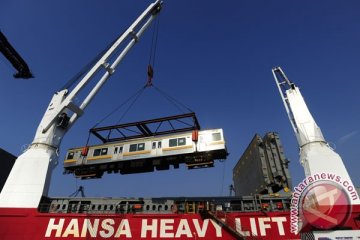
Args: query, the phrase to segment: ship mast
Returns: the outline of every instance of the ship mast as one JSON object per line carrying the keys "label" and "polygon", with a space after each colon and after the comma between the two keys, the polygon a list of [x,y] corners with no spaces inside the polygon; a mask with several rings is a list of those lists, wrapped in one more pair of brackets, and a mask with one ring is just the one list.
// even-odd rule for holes
{"label": "ship mast", "polygon": [[[161,9],[162,2],[158,0],[152,3],[112,45],[71,91],[64,89],[54,94],[46,111],[38,127],[33,141],[28,149],[18,157],[9,175],[0,195],[0,208],[14,208],[18,207],[27,208],[37,208],[42,196],[47,196],[50,183],[51,173],[57,164],[59,156],[59,148],[62,140],[65,134],[82,114],[84,110],[115,70],[117,66],[135,44],[146,29],[159,13]],[[105,72],[81,103],[80,105],[75,104],[74,100],[100,69],[105,69]],[[118,50],[122,50],[119,54],[115,54]],[[110,58],[115,60],[111,61]]]}

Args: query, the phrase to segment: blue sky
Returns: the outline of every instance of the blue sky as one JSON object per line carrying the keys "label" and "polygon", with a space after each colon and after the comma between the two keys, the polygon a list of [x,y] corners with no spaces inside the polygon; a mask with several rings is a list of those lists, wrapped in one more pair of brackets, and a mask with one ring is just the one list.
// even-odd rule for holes
{"label": "blue sky", "polygon": [[[85,114],[64,138],[61,149],[60,163],[53,174],[50,191],[50,196],[66,196],[74,192],[77,186],[84,185],[87,196],[144,196],[205,196],[228,195],[228,187],[232,182],[232,169],[256,132],[262,135],[269,131],[279,132],[286,154],[290,160],[290,171],[296,184],[305,176],[299,161],[297,143],[271,73],[271,67],[281,66],[289,78],[300,87],[310,109],[325,137],[342,157],[355,185],[359,186],[360,127],[359,88],[360,26],[359,1],[351,1],[268,1],[264,0],[244,1],[235,0],[221,1],[174,1],[165,1],[160,18],[154,84],[195,111],[203,128],[223,128],[230,154],[227,161],[209,169],[189,171],[184,167],[176,170],[132,175],[106,175],[100,180],[80,181],[69,175],[62,175],[62,161],[68,148],[84,145],[90,128],[138,89],[145,83],[151,40],[151,30],[146,32],[140,42],[132,50],[107,84],[87,109]],[[12,79],[14,70],[4,58],[0,56],[1,102],[0,146],[18,156],[23,145],[31,143],[34,133],[48,103],[55,92],[129,25],[146,8],[150,1],[111,0],[105,1],[86,0],[72,1],[45,1],[3,0],[0,4],[0,28],[28,63],[36,78],[29,80]],[[153,89],[147,89],[125,118],[124,122],[137,121],[180,113]],[[122,114],[120,111],[105,124],[114,124]]]}

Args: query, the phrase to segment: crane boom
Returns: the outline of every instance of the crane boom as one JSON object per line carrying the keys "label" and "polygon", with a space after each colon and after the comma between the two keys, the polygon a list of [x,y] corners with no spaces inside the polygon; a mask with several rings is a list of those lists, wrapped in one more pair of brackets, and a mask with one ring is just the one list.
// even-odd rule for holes
{"label": "crane boom", "polygon": [[328,173],[333,173],[342,178],[342,182],[347,181],[349,186],[354,186],[347,171],[342,159],[329,145],[326,141],[319,127],[316,123],[308,108],[298,87],[288,79],[280,67],[274,67],[272,71],[291,124],[297,139],[300,149],[300,161],[304,169],[306,177],[314,176],[315,174]]}
{"label": "crane boom", "polygon": [[[84,110],[114,71],[116,67],[121,61],[161,10],[162,2],[157,0],[148,7],[117,40],[113,44],[72,90],[64,89],[54,94],[46,111],[39,125],[32,143],[28,149],[17,159],[0,194],[0,208],[22,207],[37,208],[42,196],[47,196],[50,182],[51,174],[57,164],[59,155],[58,153],[61,142],[65,134],[82,114]],[[95,75],[101,68],[105,68],[105,72],[88,94],[80,105],[75,104],[73,101],[78,95],[81,90],[95,77]],[[119,46],[125,46],[118,55],[114,55],[117,50],[121,50]],[[110,63],[110,57],[115,60]]]}
{"label": "crane boom", "polygon": [[9,42],[3,33],[0,30],[0,51],[8,60],[12,65],[18,72],[13,75],[16,78],[22,78],[26,79],[34,77],[33,76],[27,64],[24,60],[20,55]]}
{"label": "crane boom", "polygon": [[274,78],[276,79],[277,85],[290,121],[298,141],[300,147],[312,142],[321,142],[326,143],[320,128],[319,128],[309,110],[302,96],[298,87],[287,78],[285,74],[280,67],[278,67],[273,69]]}

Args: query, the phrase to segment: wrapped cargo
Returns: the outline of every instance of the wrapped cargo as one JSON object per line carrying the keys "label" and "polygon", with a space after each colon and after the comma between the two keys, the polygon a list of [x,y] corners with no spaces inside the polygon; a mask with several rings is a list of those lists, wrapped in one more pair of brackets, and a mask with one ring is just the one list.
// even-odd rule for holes
{"label": "wrapped cargo", "polygon": [[278,133],[271,132],[266,134],[263,139],[259,134],[256,134],[243,154],[233,170],[233,178],[235,195],[238,196],[261,194],[269,194],[278,192],[282,190],[288,191],[291,186],[291,177],[288,168],[288,161],[285,156],[281,142]]}

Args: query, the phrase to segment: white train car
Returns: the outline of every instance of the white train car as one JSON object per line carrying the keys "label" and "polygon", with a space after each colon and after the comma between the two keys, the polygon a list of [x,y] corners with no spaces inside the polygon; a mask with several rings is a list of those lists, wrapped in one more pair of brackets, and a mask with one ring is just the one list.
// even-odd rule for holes
{"label": "white train car", "polygon": [[185,163],[189,169],[207,167],[213,167],[215,160],[226,159],[228,154],[226,148],[225,141],[222,129],[213,129],[209,130],[197,130],[158,136],[154,136],[114,142],[80,148],[73,148],[68,150],[64,163],[65,173],[73,173],[77,176],[83,178],[96,178],[101,177],[104,172],[113,173],[119,172],[123,174],[145,172],[150,172],[155,170],[168,170],[172,164],[174,168],[178,168],[180,164]]}

